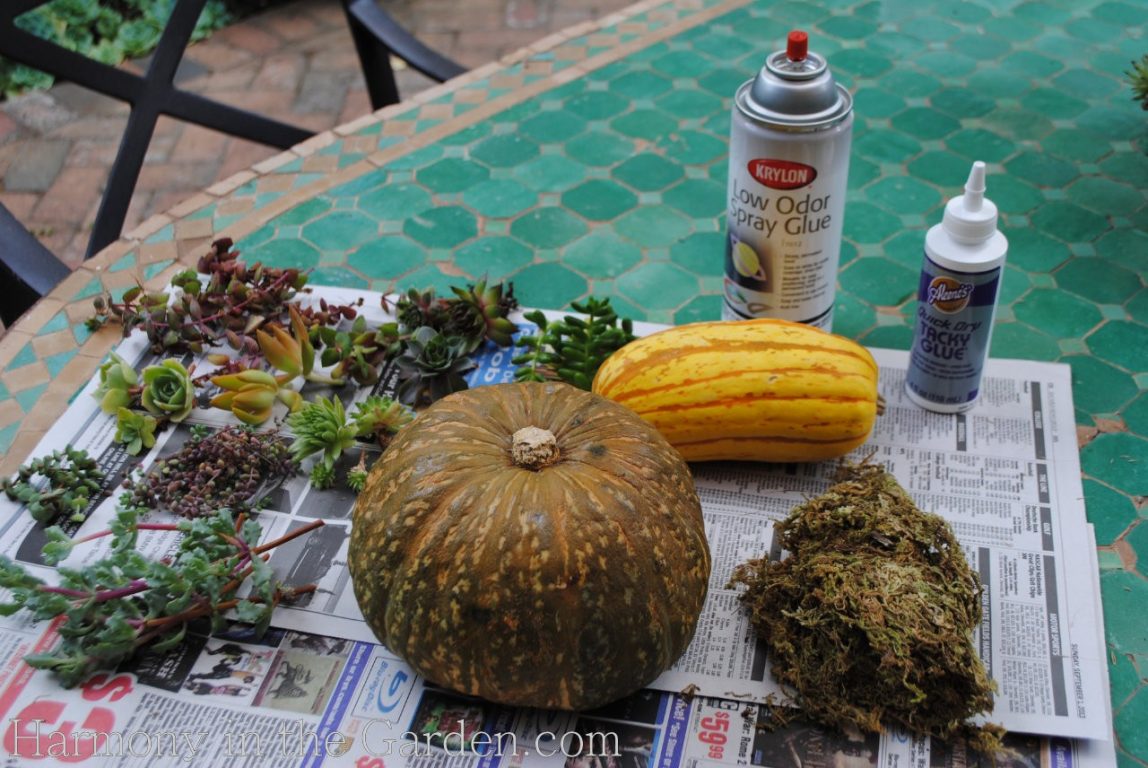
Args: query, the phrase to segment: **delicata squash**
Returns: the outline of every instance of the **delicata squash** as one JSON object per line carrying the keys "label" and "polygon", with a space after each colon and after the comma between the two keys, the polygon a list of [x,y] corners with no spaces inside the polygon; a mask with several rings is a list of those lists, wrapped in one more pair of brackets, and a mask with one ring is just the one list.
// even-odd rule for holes
{"label": "delicata squash", "polygon": [[671,328],[631,342],[607,359],[594,378],[592,391],[628,407],[654,426],[688,461],[745,460],[776,462],[816,461],[843,456],[867,440],[879,409],[876,362],[865,348],[850,340],[807,325],[772,319],[697,323]]}

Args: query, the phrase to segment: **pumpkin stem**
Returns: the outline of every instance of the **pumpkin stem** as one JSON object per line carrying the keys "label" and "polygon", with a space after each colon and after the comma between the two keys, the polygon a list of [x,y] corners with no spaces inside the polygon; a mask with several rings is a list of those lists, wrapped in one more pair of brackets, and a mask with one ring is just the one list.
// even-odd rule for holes
{"label": "pumpkin stem", "polygon": [[512,458],[515,465],[530,470],[539,470],[556,462],[560,456],[555,436],[550,431],[536,427],[530,426],[517,430],[512,437]]}

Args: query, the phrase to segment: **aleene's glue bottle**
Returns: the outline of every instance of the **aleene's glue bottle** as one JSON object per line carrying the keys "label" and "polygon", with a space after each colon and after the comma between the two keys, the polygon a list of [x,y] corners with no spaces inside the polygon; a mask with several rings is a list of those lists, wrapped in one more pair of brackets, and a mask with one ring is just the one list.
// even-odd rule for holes
{"label": "aleene's glue bottle", "polygon": [[926,409],[944,413],[954,413],[970,409],[978,398],[985,359],[988,353],[995,310],[1008,241],[997,229],[997,207],[985,197],[985,163],[978,161],[973,164],[963,195],[950,200],[946,206],[942,222],[929,230],[926,237],[906,387],[909,398]]}

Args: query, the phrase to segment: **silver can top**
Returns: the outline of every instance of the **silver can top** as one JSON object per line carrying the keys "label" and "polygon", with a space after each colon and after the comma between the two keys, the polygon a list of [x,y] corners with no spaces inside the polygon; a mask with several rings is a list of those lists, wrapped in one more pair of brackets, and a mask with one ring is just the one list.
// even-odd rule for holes
{"label": "silver can top", "polygon": [[846,118],[852,110],[852,98],[846,89],[835,81],[823,57],[808,51],[808,35],[798,30],[789,33],[787,48],[770,55],[756,77],[742,86],[737,92],[736,103],[740,111],[754,119],[782,129],[809,131],[830,127]]}

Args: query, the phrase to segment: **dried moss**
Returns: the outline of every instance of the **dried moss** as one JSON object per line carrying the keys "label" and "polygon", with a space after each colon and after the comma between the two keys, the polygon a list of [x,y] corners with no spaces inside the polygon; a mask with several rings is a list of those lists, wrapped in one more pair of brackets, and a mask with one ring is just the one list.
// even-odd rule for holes
{"label": "dried moss", "polygon": [[877,465],[845,466],[837,482],[827,492],[799,506],[776,527],[782,545],[792,556],[775,563],[763,558],[739,566],[730,582],[747,586],[743,599],[752,609],[754,626],[768,647],[776,679],[789,689],[796,705],[814,719],[831,727],[879,731],[882,724],[896,724],[945,740],[965,737],[979,751],[994,752],[1003,732],[998,726],[974,727],[968,719],[992,709],[993,684],[975,650],[972,633],[981,621],[981,582],[968,565],[948,524],[940,516],[920,511],[894,478]]}

